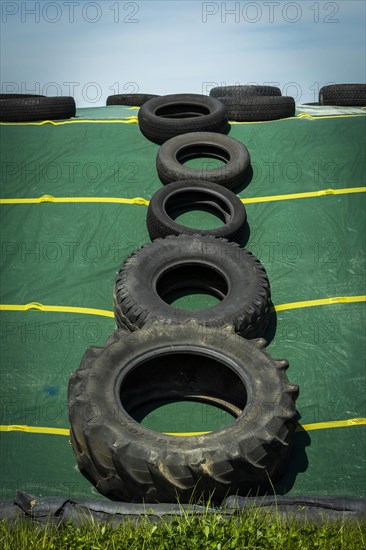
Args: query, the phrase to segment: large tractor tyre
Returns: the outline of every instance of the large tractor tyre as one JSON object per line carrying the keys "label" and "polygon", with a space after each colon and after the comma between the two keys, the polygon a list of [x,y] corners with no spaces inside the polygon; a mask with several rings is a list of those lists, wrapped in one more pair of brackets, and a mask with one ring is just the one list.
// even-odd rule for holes
{"label": "large tractor tyre", "polygon": [[[196,323],[190,322],[184,325],[167,327],[153,324],[134,334],[117,330],[105,348],[89,348],[83,357],[80,368],[73,372],[69,381],[68,400],[72,444],[80,471],[105,497],[120,501],[153,503],[160,502],[187,502],[211,497],[218,502],[230,494],[251,495],[261,494],[282,476],[286,469],[297,424],[295,405],[299,387],[290,383],[284,371],[289,364],[284,360],[274,360],[260,348],[264,342],[249,342],[228,331],[225,335],[217,329],[206,329],[202,332]],[[139,411],[156,403],[179,401],[196,401],[218,407],[232,415],[233,421],[222,428],[202,435],[190,435],[178,436],[154,431],[141,425]]]}

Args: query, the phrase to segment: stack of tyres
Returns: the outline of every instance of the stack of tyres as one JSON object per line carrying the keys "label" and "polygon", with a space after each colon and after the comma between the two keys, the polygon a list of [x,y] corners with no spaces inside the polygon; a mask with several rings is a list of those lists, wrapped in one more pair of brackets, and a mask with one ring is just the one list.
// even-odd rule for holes
{"label": "stack of tyres", "polygon": [[319,105],[342,106],[358,106],[362,107],[366,106],[366,84],[335,84],[322,87],[319,92]]}
{"label": "stack of tyres", "polygon": [[[229,494],[261,494],[284,473],[290,454],[297,422],[295,402],[298,394],[298,386],[290,384],[285,372],[288,366],[287,360],[272,359],[264,350],[266,343],[264,336],[271,314],[270,286],[265,269],[255,256],[240,246],[246,222],[246,211],[240,199],[231,191],[244,181],[250,162],[249,152],[243,144],[227,135],[227,109],[218,99],[189,94],[152,98],[144,103],[139,112],[140,131],[149,139],[161,145],[157,157],[157,172],[164,186],[151,199],[147,215],[147,227],[152,241],[133,253],[120,268],[114,288],[114,309],[118,329],[102,348],[89,348],[85,353],[80,366],[71,376],[69,386],[69,413],[72,443],[80,470],[102,494],[112,499],[133,502],[187,502],[204,498],[219,502]],[[139,421],[139,411],[150,404],[171,401],[197,401],[220,408],[235,417],[232,423],[216,431],[181,437],[144,428]],[[196,207],[208,208],[221,218],[222,225],[214,229],[192,229],[176,222],[173,215],[177,211]],[[174,307],[174,299],[192,289],[208,292],[220,301],[214,306],[198,310],[185,310]],[[188,159],[206,157],[222,160],[225,166],[212,170],[194,170],[183,165]]]}
{"label": "stack of tyres", "polygon": [[237,85],[235,86],[225,86],[212,88],[209,96],[219,99],[227,108],[230,120],[238,122],[247,122],[275,120],[292,117],[295,115],[295,102],[293,97],[286,96],[282,96],[279,88],[272,86]]}

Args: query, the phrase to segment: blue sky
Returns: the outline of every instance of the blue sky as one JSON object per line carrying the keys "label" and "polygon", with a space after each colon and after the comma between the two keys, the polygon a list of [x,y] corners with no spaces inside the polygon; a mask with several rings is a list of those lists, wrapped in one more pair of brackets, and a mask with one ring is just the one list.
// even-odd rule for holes
{"label": "blue sky", "polygon": [[2,91],[33,91],[50,95],[73,95],[79,107],[104,105],[108,94],[134,92],[163,94],[184,92],[207,93],[214,84],[275,83],[280,86],[284,95],[293,95],[298,103],[316,101],[319,87],[329,83],[366,82],[365,29],[366,4],[363,0],[311,1],[297,0],[222,2],[137,0],[133,1],[104,0],[94,2],[86,0],[29,1],[1,0],[1,75]]}

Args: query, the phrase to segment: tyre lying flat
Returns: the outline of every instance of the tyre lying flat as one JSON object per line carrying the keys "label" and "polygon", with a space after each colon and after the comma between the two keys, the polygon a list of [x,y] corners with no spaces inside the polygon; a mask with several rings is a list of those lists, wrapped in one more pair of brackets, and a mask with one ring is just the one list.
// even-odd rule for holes
{"label": "tyre lying flat", "polygon": [[[247,170],[250,164],[250,156],[248,150],[244,144],[232,137],[211,132],[195,132],[174,137],[161,146],[157,155],[156,166],[159,177],[164,185],[179,180],[206,180],[223,186],[232,190],[242,184],[245,180]],[[186,166],[184,162],[198,158],[209,158],[222,161],[223,165],[213,169],[196,169]]]}
{"label": "tyre lying flat", "polygon": [[[246,211],[242,202],[235,194],[221,186],[211,182],[191,180],[184,180],[172,183],[161,188],[152,196],[148,209],[146,223],[151,240],[168,236],[184,234],[190,235],[199,234],[225,238],[239,243],[243,235],[246,218]],[[173,217],[175,213],[184,208],[188,209],[201,208],[214,213],[220,217],[223,222],[217,228],[209,229],[196,229],[188,227],[176,222]]]}
{"label": "tyre lying flat", "polygon": [[191,132],[199,132],[206,131],[222,133],[226,133],[229,131],[227,109],[223,103],[214,98],[197,94],[175,94],[153,98],[147,102],[139,109],[138,118],[140,130],[145,137],[151,141],[160,144],[175,136]]}
{"label": "tyre lying flat", "polygon": [[56,97],[32,96],[2,99],[0,97],[0,120],[7,122],[22,122],[46,120],[62,120],[74,117],[76,113],[76,106],[73,97]]}
{"label": "tyre lying flat", "polygon": [[275,120],[294,117],[296,109],[294,98],[285,96],[247,96],[245,97],[223,97],[217,98],[225,104],[228,110],[229,120],[240,122],[262,121]]}
{"label": "tyre lying flat", "polygon": [[322,87],[319,92],[319,101],[321,105],[348,106],[366,106],[366,84],[336,84]]}
{"label": "tyre lying flat", "polygon": [[211,97],[228,99],[229,98],[234,98],[239,99],[243,97],[252,96],[281,96],[281,90],[277,87],[272,86],[256,85],[231,85],[227,86],[215,87],[211,89],[210,94]]}
{"label": "tyre lying flat", "polygon": [[112,95],[107,98],[106,104],[107,106],[114,105],[122,105],[137,106],[141,106],[149,100],[153,98],[159,97],[158,95],[150,94],[139,94],[120,94]]}
{"label": "tyre lying flat", "polygon": [[[260,348],[264,342],[249,342],[231,332],[199,327],[195,322],[189,322],[184,325],[167,327],[163,325],[153,324],[133,334],[122,331],[115,332],[104,348],[88,348],[78,369],[71,375],[68,394],[71,440],[80,470],[102,494],[112,499],[133,502],[186,502],[212,496],[214,501],[220,501],[229,494],[260,494],[282,475],[288,461],[297,422],[295,404],[299,387],[290,384],[284,371],[289,364],[284,360],[274,360]],[[234,420],[222,429],[201,435],[179,437],[156,432],[142,426],[136,419],[142,407],[162,400],[171,401],[187,400],[213,404],[231,414]]]}
{"label": "tyre lying flat", "polygon": [[[132,331],[139,329],[149,322],[156,320],[169,325],[179,324],[192,319],[207,326],[216,327],[232,326],[236,332],[247,338],[255,338],[264,334],[269,321],[271,310],[269,281],[264,267],[255,256],[235,243],[222,239],[206,236],[179,235],[158,239],[134,252],[125,262],[118,273],[114,291],[115,316],[118,326],[127,328]],[[199,310],[189,310],[179,309],[171,304],[184,293],[196,293],[200,290],[210,294],[221,301],[214,306]]]}

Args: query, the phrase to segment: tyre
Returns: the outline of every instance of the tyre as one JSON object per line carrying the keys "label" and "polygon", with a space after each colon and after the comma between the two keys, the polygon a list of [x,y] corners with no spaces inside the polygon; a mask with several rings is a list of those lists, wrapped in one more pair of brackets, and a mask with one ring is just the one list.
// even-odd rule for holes
{"label": "tyre", "polygon": [[[220,327],[231,326],[237,332],[246,338],[254,338],[264,334],[270,315],[270,286],[265,269],[256,257],[233,242],[208,236],[179,235],[158,239],[135,252],[124,262],[117,276],[114,292],[115,315],[118,326],[127,328],[132,331],[142,328],[148,322],[158,320],[166,324],[179,324],[191,319],[210,327]],[[196,293],[202,291],[220,300],[216,305],[200,310],[185,310],[169,305],[178,298]]]}
{"label": "tyre", "polygon": [[[221,186],[205,181],[186,180],[173,183],[160,189],[155,193],[150,201],[147,214],[147,227],[151,240],[168,236],[184,234],[191,235],[197,234],[204,235],[211,235],[215,237],[223,237],[233,241],[240,241],[246,220],[246,213],[244,205],[235,194]],[[198,207],[219,215],[224,224],[214,229],[194,229],[177,223],[174,219],[174,214],[184,209],[193,209]]]}
{"label": "tyre", "polygon": [[319,92],[319,102],[323,105],[346,106],[366,106],[366,84],[337,84],[335,85],[330,85],[322,87]]}
{"label": "tyre", "polygon": [[217,98],[221,100],[220,98],[238,98],[250,96],[281,96],[281,90],[277,87],[272,86],[250,85],[236,85],[232,86],[228,86],[216,87],[212,88],[210,92],[210,96]]}
{"label": "tyre", "polygon": [[[161,146],[157,155],[156,166],[159,178],[164,185],[179,180],[204,180],[219,184],[229,189],[237,188],[245,179],[246,170],[250,164],[250,156],[246,146],[234,138],[209,132],[196,132],[174,137]],[[199,157],[216,159],[225,163],[224,165],[213,169],[196,169],[185,166],[183,162]]]}
{"label": "tyre", "polygon": [[9,99],[29,98],[38,97],[44,97],[46,96],[35,94],[0,94],[0,100]]}
{"label": "tyre", "polygon": [[[117,331],[109,345],[104,348],[89,348],[82,359],[80,368],[72,373],[69,383],[68,402],[72,444],[80,470],[100,493],[113,500],[132,502],[186,502],[213,495],[213,501],[220,501],[229,494],[238,493],[242,495],[263,493],[269,485],[281,477],[286,468],[296,427],[295,401],[298,394],[298,386],[290,384],[284,371],[289,364],[284,360],[274,360],[255,343],[247,341],[230,332],[226,334],[214,329],[207,329],[202,333],[194,322],[185,325],[170,327],[153,324],[133,335]],[[233,416],[233,422],[218,430],[202,435],[176,437],[144,428],[138,421],[140,411],[159,403],[183,401],[196,401],[218,406]]]}
{"label": "tyre", "polygon": [[155,98],[150,100],[143,105],[139,111],[138,115],[139,127],[144,136],[151,141],[160,144],[173,137],[184,133],[206,131],[223,133],[227,132],[228,126],[227,122],[228,120],[226,107],[217,99],[206,96],[195,94],[175,94]]}
{"label": "tyre", "polygon": [[8,122],[23,122],[45,120],[67,119],[75,116],[76,112],[75,100],[71,97],[27,97],[12,99],[0,99],[0,120]]}
{"label": "tyre", "polygon": [[160,96],[149,94],[120,94],[116,95],[112,95],[107,98],[106,106],[115,105],[141,106],[147,101],[153,98],[159,97]]}
{"label": "tyre", "polygon": [[221,97],[220,100],[227,105],[229,120],[236,121],[264,121],[282,119],[295,116],[295,102],[292,97],[282,96],[254,97],[232,98]]}

